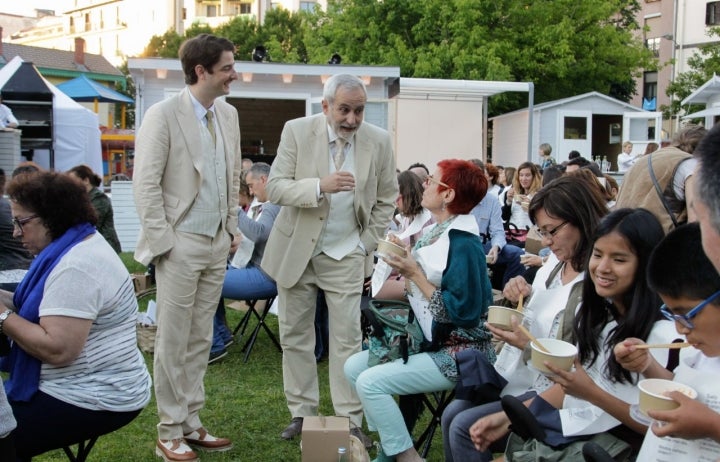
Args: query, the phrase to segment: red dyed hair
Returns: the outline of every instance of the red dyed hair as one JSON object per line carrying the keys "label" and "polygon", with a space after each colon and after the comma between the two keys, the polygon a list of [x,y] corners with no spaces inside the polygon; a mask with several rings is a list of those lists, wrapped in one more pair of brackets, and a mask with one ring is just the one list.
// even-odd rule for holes
{"label": "red dyed hair", "polygon": [[[442,172],[442,176],[439,180],[448,185],[455,191],[455,196],[452,202],[447,205],[448,211],[453,214],[466,214],[485,197],[488,187],[488,182],[482,169],[469,161],[457,159],[448,159],[439,162],[437,165]],[[438,185],[438,191],[443,191],[449,189],[441,185]]]}

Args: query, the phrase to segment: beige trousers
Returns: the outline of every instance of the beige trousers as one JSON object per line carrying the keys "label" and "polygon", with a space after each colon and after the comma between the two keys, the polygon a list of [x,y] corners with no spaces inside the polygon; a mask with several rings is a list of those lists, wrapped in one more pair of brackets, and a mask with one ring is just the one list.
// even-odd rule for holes
{"label": "beige trousers", "polygon": [[345,361],[353,354],[361,350],[360,302],[362,290],[365,254],[359,248],[338,262],[324,254],[313,257],[296,285],[289,288],[278,287],[280,338],[283,349],[283,369],[284,389],[288,407],[292,417],[318,416],[319,394],[316,359],[314,354],[315,340],[314,325],[317,289],[324,290],[328,308],[329,334],[329,375],[330,389],[335,415],[346,416],[357,426],[362,425],[362,408],[358,397],[345,377],[343,369]]}
{"label": "beige trousers", "polygon": [[221,294],[230,242],[229,234],[221,228],[214,238],[196,234],[176,232],[176,244],[169,253],[160,257],[156,263],[157,301],[157,329],[154,357],[154,384],[159,420],[158,435],[161,440],[180,438],[202,426],[199,415],[205,401],[203,381],[207,367],[212,340],[213,318]]}

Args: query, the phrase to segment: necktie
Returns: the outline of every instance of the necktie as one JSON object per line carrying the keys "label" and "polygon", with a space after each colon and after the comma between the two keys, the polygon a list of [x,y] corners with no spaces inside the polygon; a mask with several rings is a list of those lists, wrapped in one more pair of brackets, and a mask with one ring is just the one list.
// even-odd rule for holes
{"label": "necktie", "polygon": [[214,146],[216,143],[216,136],[214,124],[214,115],[212,111],[207,111],[206,114],[207,124],[207,128],[211,136]]}
{"label": "necktie", "polygon": [[345,155],[344,151],[346,140],[338,137],[335,141],[335,154],[333,158],[336,170],[336,171],[340,171],[345,159]]}

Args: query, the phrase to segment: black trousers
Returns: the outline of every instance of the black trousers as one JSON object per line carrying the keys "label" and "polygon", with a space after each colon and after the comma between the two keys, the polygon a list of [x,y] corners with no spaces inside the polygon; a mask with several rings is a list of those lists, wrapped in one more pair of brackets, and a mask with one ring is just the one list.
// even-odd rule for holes
{"label": "black trousers", "polygon": [[123,412],[87,410],[64,402],[38,391],[29,402],[9,401],[17,422],[17,427],[12,434],[18,461],[30,460],[34,456],[83,441],[117,430],[132,421],[142,410]]}

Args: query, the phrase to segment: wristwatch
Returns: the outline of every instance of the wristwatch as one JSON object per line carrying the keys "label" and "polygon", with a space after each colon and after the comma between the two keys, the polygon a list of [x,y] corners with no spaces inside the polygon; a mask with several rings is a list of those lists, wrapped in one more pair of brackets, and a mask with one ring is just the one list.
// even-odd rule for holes
{"label": "wristwatch", "polygon": [[13,312],[14,311],[10,309],[6,309],[4,312],[0,313],[0,334],[3,334],[3,325],[5,321]]}

